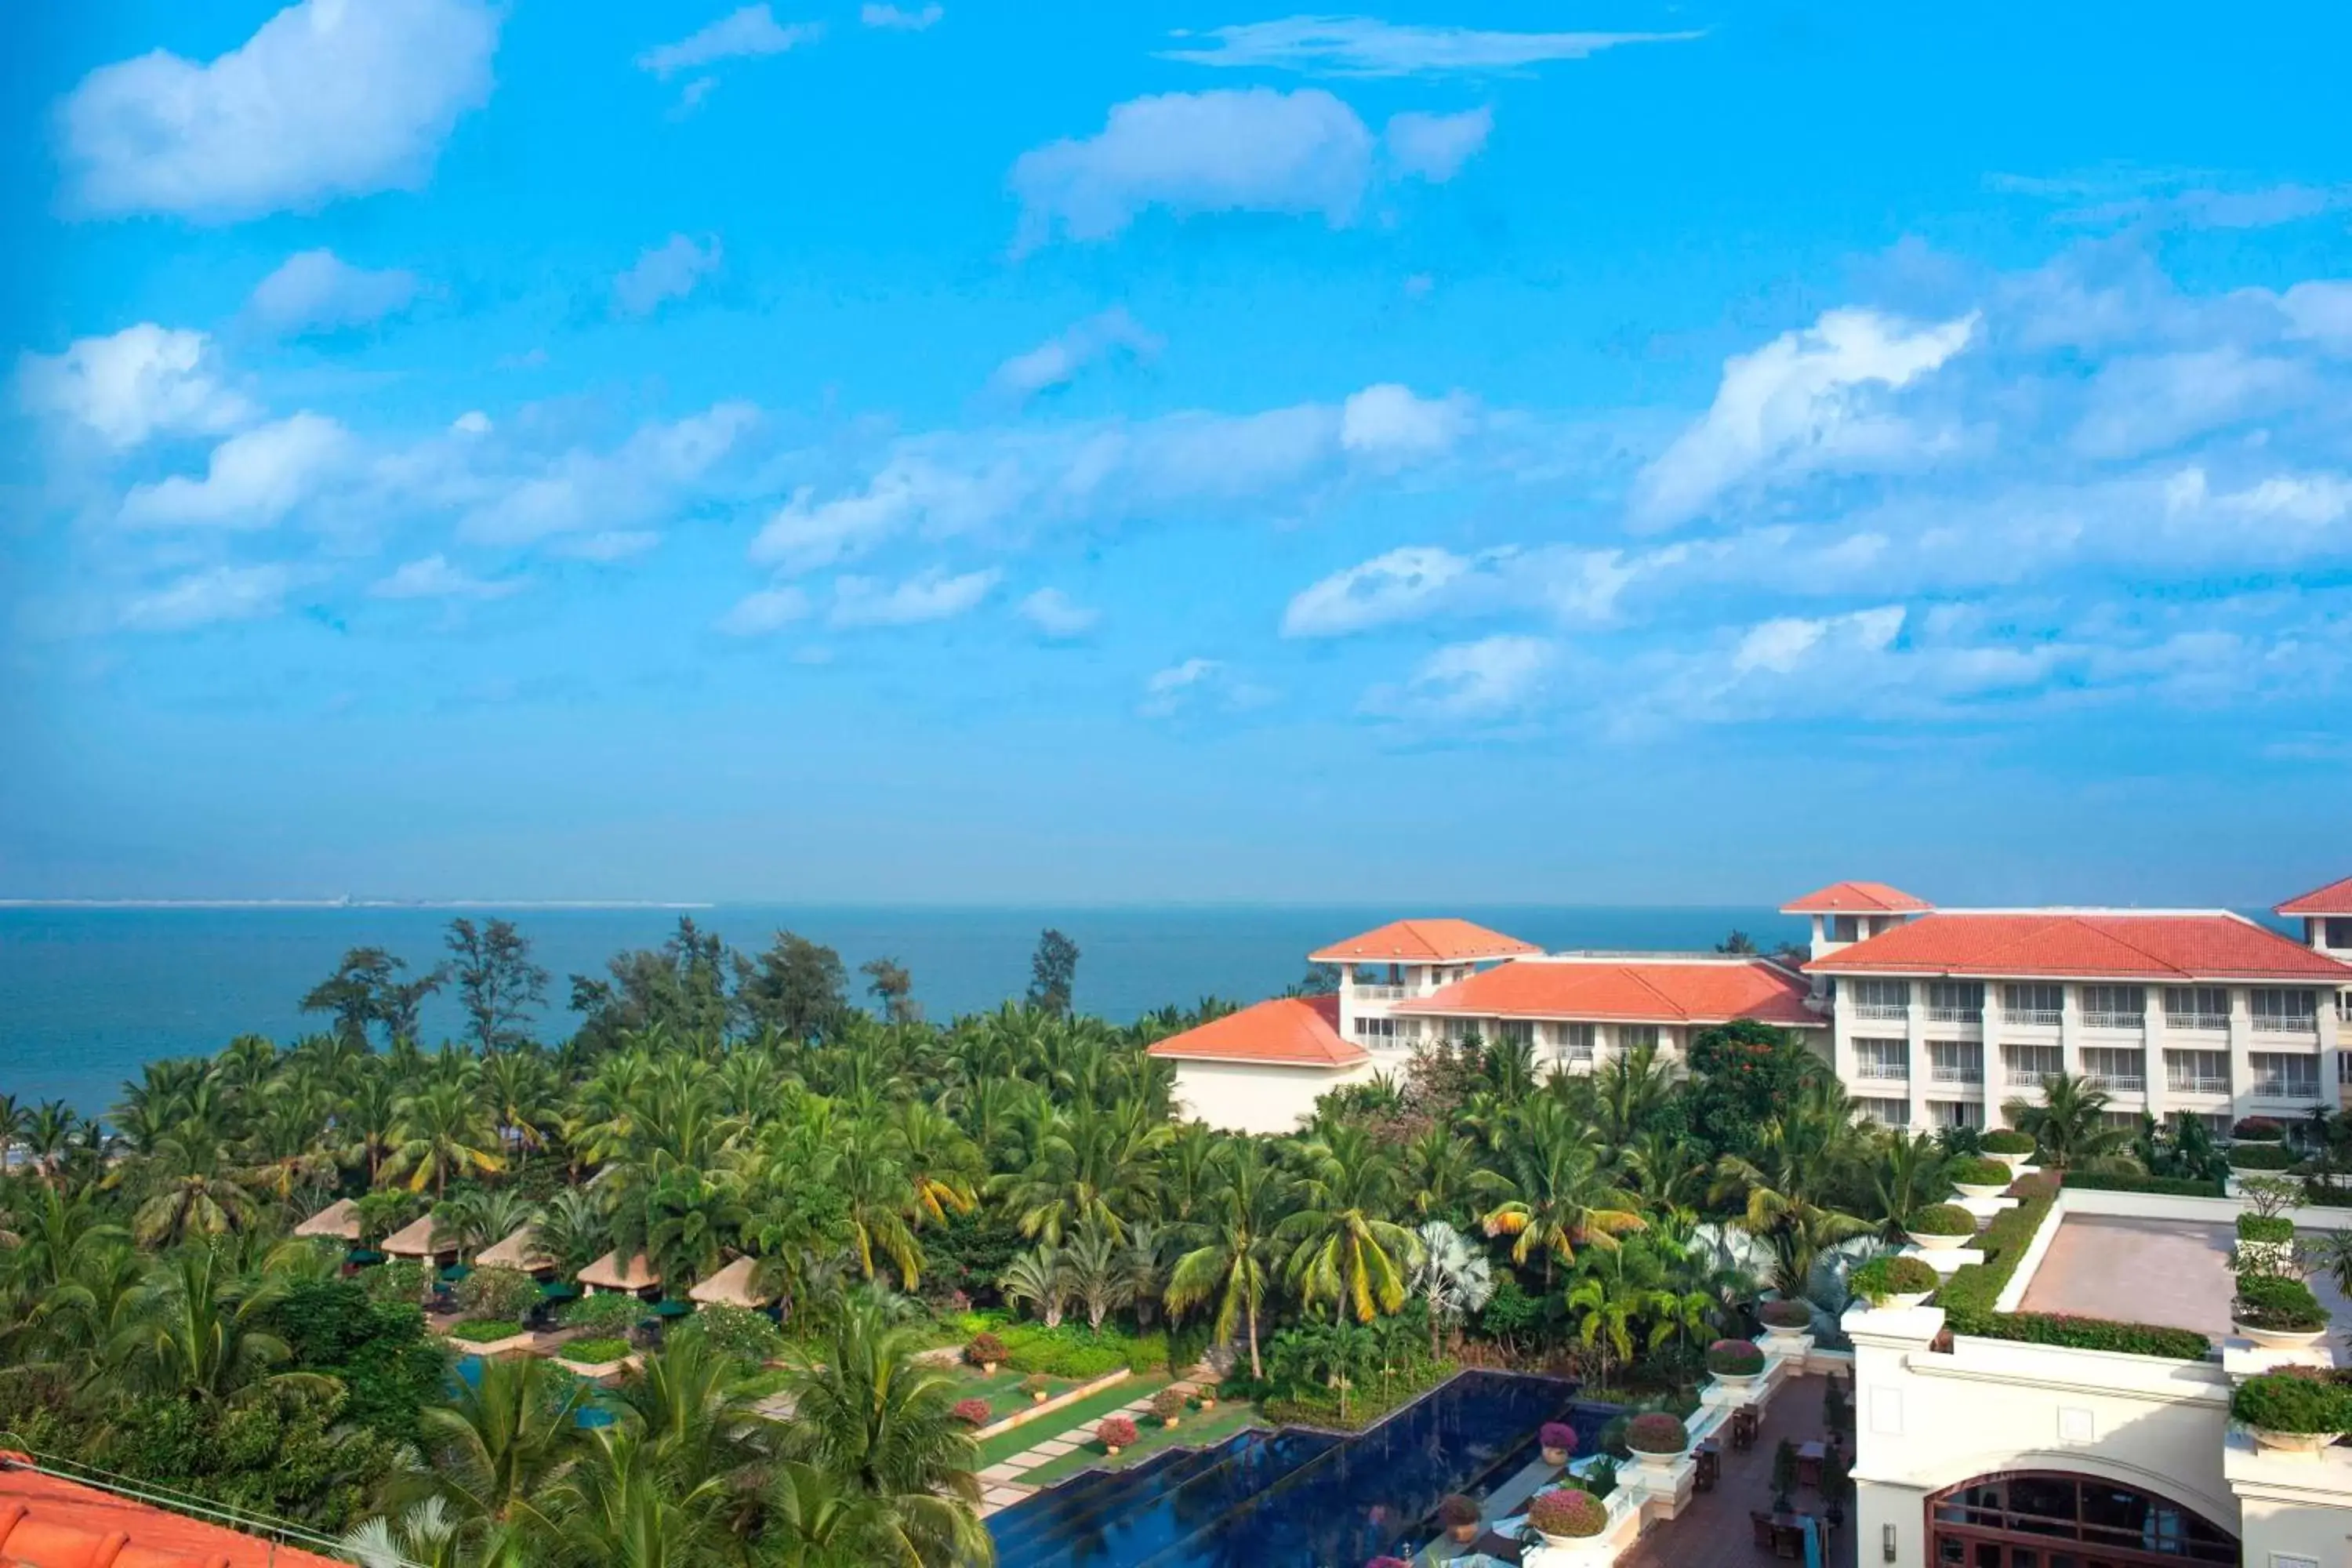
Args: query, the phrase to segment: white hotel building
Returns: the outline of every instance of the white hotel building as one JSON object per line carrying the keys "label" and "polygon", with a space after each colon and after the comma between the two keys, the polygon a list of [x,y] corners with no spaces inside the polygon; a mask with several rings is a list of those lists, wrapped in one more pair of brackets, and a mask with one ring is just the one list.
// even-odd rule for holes
{"label": "white hotel building", "polygon": [[2189,1110],[2221,1127],[2245,1114],[2289,1117],[2340,1101],[2340,1043],[2352,1013],[2352,878],[2277,907],[2304,926],[2302,944],[2227,910],[1942,910],[1881,883],[1839,882],[1783,907],[1811,921],[1811,959],[1798,972],[1759,956],[1544,952],[1534,945],[1458,919],[1402,920],[1310,953],[1338,975],[1332,995],[1271,1000],[1152,1046],[1150,1053],[1177,1065],[1179,1100],[1208,1122],[1254,1131],[1286,1131],[1331,1088],[1404,1069],[1417,1043],[1467,1035],[1525,1041],[1551,1070],[1580,1072],[1644,1043],[1676,1059],[1695,1031],[1747,1017],[1792,1029],[1828,1061],[1874,1120],[1910,1127],[1999,1122],[2004,1100],[2037,1093],[2041,1079],[2063,1069],[2098,1081],[2118,1118]]}

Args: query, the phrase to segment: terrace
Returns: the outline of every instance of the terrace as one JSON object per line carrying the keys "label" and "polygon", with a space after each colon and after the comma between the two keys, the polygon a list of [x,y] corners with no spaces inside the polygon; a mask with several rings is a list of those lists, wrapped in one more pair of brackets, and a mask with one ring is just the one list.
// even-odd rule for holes
{"label": "terrace", "polygon": [[[2193,1330],[2219,1341],[2231,1332],[2230,1308],[2234,1279],[2230,1261],[2236,1238],[2229,1224],[2070,1213],[2063,1215],[2023,1295],[2022,1310]],[[2308,1279],[2315,1294],[2338,1322],[2352,1322],[2352,1308],[2324,1272]]]}

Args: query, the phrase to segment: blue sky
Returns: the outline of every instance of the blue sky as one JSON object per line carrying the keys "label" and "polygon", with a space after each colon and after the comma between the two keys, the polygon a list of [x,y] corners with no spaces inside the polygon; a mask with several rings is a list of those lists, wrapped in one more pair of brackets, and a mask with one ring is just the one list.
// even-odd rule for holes
{"label": "blue sky", "polygon": [[1964,24],[1890,6],[1461,5],[1349,16],[1184,5],[635,5],[456,0],[13,7],[4,22],[0,343],[12,356],[0,431],[0,891],[30,896],[320,896],[1013,900],[1773,901],[1838,876],[1885,877],[1941,900],[2267,903],[2352,869],[2352,153],[2336,103],[2352,15],[2315,4],[2226,27],[2189,8],[1979,6]]}

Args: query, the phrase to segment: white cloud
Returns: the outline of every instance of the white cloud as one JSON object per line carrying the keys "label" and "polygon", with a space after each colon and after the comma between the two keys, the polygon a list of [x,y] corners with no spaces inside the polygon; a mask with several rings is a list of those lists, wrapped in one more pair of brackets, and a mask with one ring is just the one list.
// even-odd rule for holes
{"label": "white cloud", "polygon": [[512,471],[482,473],[467,466],[453,475],[436,472],[413,481],[434,498],[465,506],[457,531],[468,542],[505,545],[528,543],[562,535],[632,529],[658,518],[700,484],[759,421],[759,411],[749,404],[727,403],[677,421],[646,424],[610,453],[577,447]]}
{"label": "white cloud", "polygon": [[1441,26],[1392,25],[1374,18],[1301,16],[1273,21],[1220,27],[1200,36],[1203,41],[1161,52],[1163,58],[1210,67],[1287,69],[1311,74],[1374,77],[1446,73],[1469,74],[1515,71],[1545,61],[1583,58],[1603,50],[1633,44],[1688,41],[1704,36],[1700,33],[1507,32]]}
{"label": "white cloud", "polygon": [[329,478],[345,468],[356,446],[349,433],[332,418],[305,412],[232,436],[213,449],[204,479],[177,476],[133,487],[123,500],[120,516],[130,525],[205,525],[241,528],[269,527],[316,493]]}
{"label": "white cloud", "polygon": [[907,626],[949,619],[969,612],[982,601],[1003,575],[992,568],[951,576],[934,568],[891,586],[870,577],[847,576],[837,579],[829,620],[835,626]]}
{"label": "white cloud", "polygon": [[1901,631],[1906,615],[1902,605],[1888,605],[1837,616],[1819,618],[1780,617],[1754,626],[1742,637],[1731,658],[1735,674],[1763,671],[1787,675],[1817,651],[1856,650],[1870,654],[1885,649]]}
{"label": "white cloud", "polygon": [[1366,712],[1396,719],[1444,721],[1495,720],[1524,709],[1537,697],[1558,655],[1556,646],[1539,637],[1505,634],[1441,647],[1423,660],[1402,684],[1376,687],[1366,694],[1363,705]]}
{"label": "white cloud", "polygon": [[335,197],[422,185],[443,142],[461,116],[487,102],[501,11],[474,0],[303,0],[277,13],[240,47],[204,65],[162,50],[91,71],[59,110],[65,155],[79,206],[100,214],[169,212],[200,218],[232,219],[289,208],[310,209]]}
{"label": "white cloud", "polygon": [[1470,426],[1472,402],[1459,393],[1442,399],[1421,398],[1402,384],[1379,384],[1363,389],[1348,397],[1342,406],[1339,442],[1344,450],[1376,463],[1424,460],[1444,455]]}
{"label": "white cloud", "polygon": [[730,58],[772,56],[819,39],[823,31],[821,23],[778,24],[768,4],[757,4],[740,8],[676,42],[649,48],[635,58],[638,68],[665,79],[679,70],[696,68]]}
{"label": "white cloud", "polygon": [[2291,335],[2315,342],[2334,353],[2352,353],[2352,280],[2311,280],[2294,285],[2283,294],[2280,306],[2291,323]]}
{"label": "white cloud", "polygon": [[417,280],[413,273],[395,269],[370,270],[351,266],[324,247],[292,254],[255,288],[247,309],[263,325],[282,335],[298,335],[367,325],[404,309],[417,293]]}
{"label": "white cloud", "polygon": [[1142,717],[1165,720],[1200,708],[1213,707],[1234,714],[1263,707],[1274,700],[1274,691],[1244,679],[1223,660],[1194,657],[1152,673],[1144,682],[1144,695],[1136,710]]}
{"label": "white cloud", "polygon": [[1454,115],[1408,111],[1392,116],[1386,125],[1384,139],[1391,162],[1402,173],[1439,184],[1450,180],[1485,145],[1493,127],[1492,108],[1485,107]]}
{"label": "white cloud", "polygon": [[1373,137],[1352,109],[1320,89],[1286,92],[1260,89],[1144,96],[1113,106],[1102,131],[1091,137],[1059,141],[1024,153],[1013,166],[1010,181],[1023,205],[1021,247],[1034,247],[1059,230],[1075,240],[1097,240],[1115,236],[1150,206],[1164,206],[1181,215],[1227,210],[1321,215],[1336,227],[1354,220],[1372,171]]}
{"label": "white cloud", "polygon": [[917,9],[903,9],[896,5],[867,3],[861,7],[860,16],[861,24],[866,27],[900,31],[925,31],[943,18],[944,9],[940,4],[927,4]]}
{"label": "white cloud", "polygon": [[451,428],[456,433],[466,436],[479,436],[488,434],[493,427],[490,418],[481,410],[471,410],[460,415],[452,422]]}
{"label": "white cloud", "polygon": [[220,622],[261,618],[276,614],[300,575],[292,568],[279,563],[241,567],[219,566],[184,575],[160,589],[131,598],[120,610],[119,624],[128,630],[152,632],[182,630]]}
{"label": "white cloud", "polygon": [[1097,625],[1101,617],[1100,610],[1076,605],[1061,589],[1047,587],[1034,591],[1017,605],[1018,614],[1046,637],[1060,639],[1080,637]]}
{"label": "white cloud", "polygon": [[1083,371],[1097,363],[1119,355],[1141,360],[1154,357],[1163,346],[1161,340],[1141,326],[1122,306],[1115,306],[1083,320],[1032,349],[1005,361],[994,374],[990,385],[999,393],[1017,400],[1070,383]]}
{"label": "white cloud", "polygon": [[1286,606],[1280,629],[1286,637],[1318,637],[1339,636],[1385,625],[1419,619],[1433,611],[1444,598],[1479,571],[1482,562],[1435,546],[1405,546],[1328,576],[1295,595]]}
{"label": "white cloud", "polygon": [[2103,367],[2092,383],[2089,406],[2072,438],[2078,451],[2097,458],[2128,457],[2164,449],[2193,437],[2268,413],[2308,396],[2313,383],[2304,365],[2229,345],[2207,350],[2119,358]]}
{"label": "white cloud", "polygon": [[233,428],[254,414],[251,404],[220,382],[205,333],[142,323],[109,336],[78,339],[58,355],[24,354],[18,372],[19,401],[30,411],[78,421],[118,450],[134,447],[156,434],[215,434]]}
{"label": "white cloud", "polygon": [[719,268],[721,248],[715,236],[703,247],[681,234],[674,234],[661,246],[646,249],[634,265],[615,277],[614,287],[615,307],[625,315],[639,316],[648,314],[668,300],[689,296],[703,278]]}
{"label": "white cloud", "polygon": [[469,574],[451,564],[443,554],[436,553],[406,563],[369,588],[370,596],[386,599],[493,599],[509,595],[526,585],[522,578],[485,579]]}
{"label": "white cloud", "polygon": [[1898,390],[1934,372],[1968,346],[1979,321],[1976,313],[1924,327],[1867,310],[1827,311],[1812,328],[1787,332],[1757,351],[1727,359],[1717,394],[1708,412],[1640,473],[1633,505],[1636,520],[1656,527],[1677,522],[1705,511],[1727,489],[1754,478],[1853,460],[1886,461],[1909,453],[1919,444],[1916,433],[1900,420],[1874,413],[1873,389]]}
{"label": "white cloud", "polygon": [[740,600],[716,622],[717,629],[731,637],[765,636],[807,617],[811,607],[807,594],[800,588],[788,584],[755,591]]}

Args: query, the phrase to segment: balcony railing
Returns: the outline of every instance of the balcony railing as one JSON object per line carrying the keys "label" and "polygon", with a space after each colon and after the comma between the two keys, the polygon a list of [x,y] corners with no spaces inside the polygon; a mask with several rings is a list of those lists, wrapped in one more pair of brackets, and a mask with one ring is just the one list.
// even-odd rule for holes
{"label": "balcony railing", "polygon": [[2168,1076],[2168,1088],[2170,1092],[2180,1093],[2227,1095],[2231,1092],[2230,1079],[2225,1076],[2205,1076],[2175,1072]]}
{"label": "balcony railing", "polygon": [[1981,1024],[1982,1013],[1980,1008],[1931,1005],[1926,1009],[1928,1021],[1937,1023],[1968,1024]]}
{"label": "balcony railing", "polygon": [[2168,1013],[2166,1016],[2166,1028],[2170,1031],[2226,1033],[2230,1026],[2229,1016],[2225,1014],[2198,1013],[2182,1014]]}
{"label": "balcony railing", "polygon": [[1931,1068],[1931,1082],[1938,1084],[1979,1085],[1984,1081],[1981,1068],[1971,1067],[1953,1067],[1938,1065]]}
{"label": "balcony railing", "polygon": [[1368,1001],[1394,1001],[1405,999],[1411,994],[1410,988],[1402,984],[1360,984],[1352,986],[1352,994],[1359,999]]}
{"label": "balcony railing", "polygon": [[1906,1005],[1884,1003],[1856,1003],[1853,1007],[1854,1016],[1859,1019],[1889,1021],[1907,1019],[1909,1010]]}
{"label": "balcony railing", "polygon": [[2253,1097],[2267,1099],[2305,1100],[2317,1100],[2318,1085],[2316,1079],[2269,1077],[2254,1079],[2249,1091]]}
{"label": "balcony railing", "polygon": [[2003,1016],[2004,1022],[2014,1026],[2054,1028],[2062,1026],[2063,1014],[2062,1010],[2029,1009],[2007,1010]]}
{"label": "balcony railing", "polygon": [[2252,1019],[2252,1030],[2263,1033],[2309,1035],[2316,1032],[2316,1015],[2293,1016],[2276,1016],[2256,1015]]}
{"label": "balcony railing", "polygon": [[2140,1093],[2145,1091],[2147,1079],[2141,1075],[2115,1075],[2089,1073],[2084,1075],[2084,1082],[2090,1087],[2112,1093],[2121,1092]]}
{"label": "balcony railing", "polygon": [[1858,1078],[1865,1079],[1906,1080],[1909,1076],[1907,1063],[1896,1062],[1864,1061],[1857,1065],[1856,1074]]}
{"label": "balcony railing", "polygon": [[2087,1028],[2139,1031],[2145,1026],[2145,1014],[2136,1012],[2086,1011],[2083,1016],[2084,1026]]}

